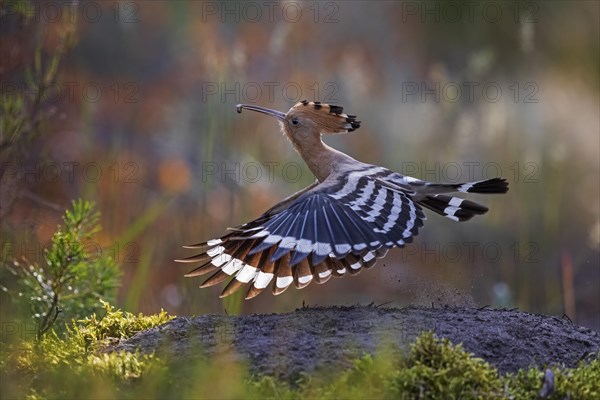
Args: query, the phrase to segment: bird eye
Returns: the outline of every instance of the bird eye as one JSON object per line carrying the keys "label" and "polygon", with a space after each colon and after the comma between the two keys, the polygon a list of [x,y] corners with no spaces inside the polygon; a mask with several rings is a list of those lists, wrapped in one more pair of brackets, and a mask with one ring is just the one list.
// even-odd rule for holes
{"label": "bird eye", "polygon": [[296,125],[295,126],[299,125],[299,121],[298,118],[294,117],[291,121],[292,125]]}

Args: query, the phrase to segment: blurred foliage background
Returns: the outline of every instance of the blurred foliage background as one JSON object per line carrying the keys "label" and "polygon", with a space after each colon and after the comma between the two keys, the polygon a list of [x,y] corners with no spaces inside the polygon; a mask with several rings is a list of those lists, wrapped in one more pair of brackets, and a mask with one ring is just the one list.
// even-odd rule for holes
{"label": "blurred foliage background", "polygon": [[[93,258],[111,257],[124,271],[117,304],[130,312],[155,313],[163,308],[171,314],[285,312],[300,306],[366,303],[515,307],[528,312],[565,315],[577,323],[600,331],[600,229],[599,6],[597,2],[383,2],[351,1],[303,2],[88,1],[78,2],[2,2],[0,61],[2,105],[0,213],[3,263],[24,258],[40,263],[65,210],[76,197],[95,201],[103,229],[85,249]],[[201,281],[182,278],[188,267],[171,261],[189,255],[181,246],[220,236],[226,228],[253,219],[277,201],[312,182],[314,178],[271,119],[253,113],[235,114],[235,103],[254,103],[284,111],[302,98],[338,104],[364,122],[353,134],[324,138],[330,144],[359,159],[427,180],[457,182],[503,175],[511,184],[507,196],[474,197],[491,208],[488,214],[461,225],[432,214],[414,244],[392,251],[376,269],[274,297],[267,293],[245,303],[238,297],[219,300],[219,288],[197,289]],[[7,293],[1,293],[3,320],[10,312]],[[2,273],[3,283],[10,287],[11,274]]]}

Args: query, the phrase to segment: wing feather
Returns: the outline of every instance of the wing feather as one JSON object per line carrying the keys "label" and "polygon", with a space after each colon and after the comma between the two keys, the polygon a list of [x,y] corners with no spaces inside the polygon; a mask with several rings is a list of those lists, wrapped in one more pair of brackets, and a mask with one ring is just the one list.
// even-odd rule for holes
{"label": "wing feather", "polygon": [[[207,287],[231,279],[221,293],[222,298],[248,285],[246,299],[255,297],[271,284],[273,294],[277,295],[282,293],[293,284],[298,288],[306,287],[313,281],[321,285],[333,276],[353,275],[373,266],[379,258],[383,257],[390,247],[401,246],[410,241],[423,223],[424,216],[421,207],[412,200],[412,194],[399,184],[381,181],[388,172],[382,168],[371,167],[364,170],[349,172],[345,178],[332,178],[310,188],[275,206],[258,218],[240,226],[220,238],[187,247],[197,250],[199,254],[176,261],[187,263],[198,263],[197,267],[185,276],[197,276],[214,272],[200,287]],[[373,176],[363,174],[370,171],[374,172]]]}

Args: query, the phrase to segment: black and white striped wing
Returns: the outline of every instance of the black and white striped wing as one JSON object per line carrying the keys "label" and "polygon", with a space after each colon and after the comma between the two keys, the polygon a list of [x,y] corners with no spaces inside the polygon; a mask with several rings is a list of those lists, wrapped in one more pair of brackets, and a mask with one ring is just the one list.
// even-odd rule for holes
{"label": "black and white striped wing", "polygon": [[411,241],[425,218],[421,208],[410,198],[410,192],[383,179],[391,171],[378,167],[367,167],[328,180],[303,194],[282,210],[273,214],[265,214],[256,220],[241,226],[222,238],[189,247],[199,249],[200,255],[177,261],[202,264],[186,276],[195,276],[215,272],[201,287],[211,286],[233,277],[220,296],[226,296],[246,285],[250,285],[246,298],[254,297],[273,282],[273,294],[280,294],[293,283],[300,289],[312,282],[323,283],[333,276],[358,273],[362,268],[371,268],[379,257],[383,257],[390,247],[401,246]]}
{"label": "black and white striped wing", "polygon": [[402,246],[407,243],[411,242],[426,218],[421,209],[412,199],[413,192],[405,187],[395,184],[387,179],[393,172],[381,167],[371,167],[366,169],[354,171],[345,175],[341,187],[329,196],[352,210],[372,231],[378,238],[378,245],[386,247]]}

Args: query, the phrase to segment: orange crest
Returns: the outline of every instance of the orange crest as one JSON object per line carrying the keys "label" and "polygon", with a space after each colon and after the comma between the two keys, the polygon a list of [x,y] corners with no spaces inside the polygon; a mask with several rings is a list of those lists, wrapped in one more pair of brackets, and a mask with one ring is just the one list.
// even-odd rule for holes
{"label": "orange crest", "polygon": [[319,102],[310,102],[303,100],[294,105],[288,112],[287,115],[293,114],[306,116],[321,128],[321,132],[330,134],[351,132],[359,128],[361,121],[356,120],[356,116],[343,113],[343,107],[339,106],[326,104]]}

